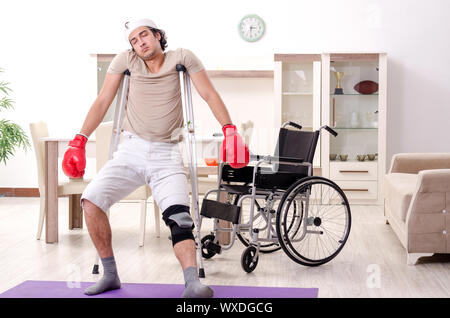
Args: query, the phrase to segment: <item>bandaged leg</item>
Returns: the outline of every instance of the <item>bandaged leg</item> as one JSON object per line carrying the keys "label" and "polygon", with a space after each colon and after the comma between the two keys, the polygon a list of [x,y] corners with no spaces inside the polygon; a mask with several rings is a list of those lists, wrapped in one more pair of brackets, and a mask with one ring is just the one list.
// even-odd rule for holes
{"label": "bandaged leg", "polygon": [[[195,244],[186,244],[185,240],[195,240],[192,231],[194,225],[189,212],[189,207],[184,205],[172,205],[164,211],[163,216],[166,225],[170,227],[172,239],[172,243],[176,252],[176,255],[182,265],[185,258],[195,260]],[[209,298],[213,296],[213,292],[211,288],[202,284],[199,279],[196,266],[186,266],[184,267],[185,290],[182,296],[184,298]],[[188,248],[179,249],[180,244],[188,246]]]}

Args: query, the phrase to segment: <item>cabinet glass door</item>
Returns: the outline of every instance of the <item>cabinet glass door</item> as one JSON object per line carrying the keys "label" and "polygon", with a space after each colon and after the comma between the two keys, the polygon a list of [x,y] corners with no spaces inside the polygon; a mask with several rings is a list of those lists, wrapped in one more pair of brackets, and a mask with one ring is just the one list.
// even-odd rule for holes
{"label": "cabinet glass door", "polygon": [[303,126],[303,130],[312,131],[320,124],[320,62],[284,62],[282,68],[282,97],[281,122],[293,121]]}
{"label": "cabinet glass door", "polygon": [[[107,71],[110,64],[114,56],[115,55],[99,54],[97,57],[97,95],[99,94],[103,86]],[[102,121],[103,122],[114,121],[114,116],[115,108],[117,100],[117,93],[113,101],[107,111]]]}
{"label": "cabinet glass door", "polygon": [[313,81],[314,77],[313,72],[313,63],[283,63],[282,94],[282,122],[292,121],[303,126],[303,130],[313,131]]}
{"label": "cabinet glass door", "polygon": [[378,114],[379,102],[378,96],[379,70],[378,61],[333,61],[333,58],[330,62],[330,114],[329,123],[338,133],[337,138],[330,138],[330,160],[334,160],[335,155],[337,155],[337,160],[348,155],[347,161],[376,161],[378,149]]}

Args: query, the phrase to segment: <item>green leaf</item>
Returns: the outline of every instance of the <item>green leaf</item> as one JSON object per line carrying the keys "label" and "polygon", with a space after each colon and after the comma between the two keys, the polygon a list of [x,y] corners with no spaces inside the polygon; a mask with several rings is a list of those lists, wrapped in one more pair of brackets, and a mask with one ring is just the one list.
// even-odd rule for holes
{"label": "green leaf", "polygon": [[[21,148],[26,151],[31,147],[28,137],[23,129],[18,125],[8,120],[4,119],[0,119],[0,163],[3,162],[6,166],[6,161],[12,157],[17,148]],[[0,102],[0,109],[13,109],[14,100],[6,97],[12,91],[9,87],[9,83],[0,80],[0,93],[3,92],[6,96],[1,97]],[[5,72],[0,67],[0,73]]]}
{"label": "green leaf", "polygon": [[9,120],[2,119],[0,122],[0,162],[3,161],[6,166],[6,161],[12,156],[13,156],[15,151],[20,147],[26,151],[31,147],[28,137],[22,128],[18,125],[9,121]]}
{"label": "green leaf", "polygon": [[0,99],[0,110],[1,108],[6,109],[12,109],[14,108],[13,104],[14,102],[10,99],[6,97],[2,97],[4,98]]}
{"label": "green leaf", "polygon": [[4,94],[8,95],[10,90],[11,93],[13,91],[8,87],[9,83],[5,82],[0,82],[0,90],[4,92]]}

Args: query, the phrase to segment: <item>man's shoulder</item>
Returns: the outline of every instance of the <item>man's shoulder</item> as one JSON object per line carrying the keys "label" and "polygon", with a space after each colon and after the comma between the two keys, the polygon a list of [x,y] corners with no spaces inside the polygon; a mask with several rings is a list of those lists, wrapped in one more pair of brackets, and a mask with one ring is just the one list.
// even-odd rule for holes
{"label": "man's shoulder", "polygon": [[121,63],[129,63],[129,62],[132,58],[133,53],[132,50],[127,49],[129,50],[124,50],[116,54],[113,59],[115,61],[121,61]]}
{"label": "man's shoulder", "polygon": [[184,65],[188,70],[191,74],[193,74],[204,69],[204,67],[202,63],[198,57],[190,50],[185,48],[179,48],[175,50],[174,51],[173,55],[176,57],[171,60],[173,60],[177,62],[175,63],[180,63]]}
{"label": "man's shoulder", "polygon": [[170,54],[174,56],[181,57],[185,57],[187,55],[192,55],[193,53],[192,51],[186,48],[175,48],[177,49],[167,51],[166,54]]}
{"label": "man's shoulder", "polygon": [[129,51],[131,50],[125,50],[127,51],[122,51],[116,54],[113,58],[108,68],[108,72],[110,73],[117,74],[123,73],[128,67],[129,69],[130,56]]}
{"label": "man's shoulder", "polygon": [[180,53],[188,49],[180,47],[178,48],[167,51],[168,52]]}

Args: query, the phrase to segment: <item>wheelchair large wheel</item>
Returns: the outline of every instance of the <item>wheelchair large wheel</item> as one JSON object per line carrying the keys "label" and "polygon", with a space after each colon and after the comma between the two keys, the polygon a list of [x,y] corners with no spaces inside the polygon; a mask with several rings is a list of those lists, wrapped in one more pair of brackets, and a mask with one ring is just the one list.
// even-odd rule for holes
{"label": "wheelchair large wheel", "polygon": [[[349,235],[351,224],[351,215],[349,203],[343,191],[331,180],[320,177],[307,177],[296,182],[289,188],[283,196],[278,207],[276,223],[279,242],[282,248],[291,259],[300,264],[308,266],[317,266],[330,261],[339,253],[345,244]],[[302,215],[298,214],[298,206],[302,206]]]}
{"label": "wheelchair large wheel", "polygon": [[[255,199],[255,218],[253,222],[253,227],[260,229],[260,235],[264,236],[268,228],[267,219],[267,215],[261,213],[265,213],[261,207],[264,203],[259,204],[258,199]],[[278,242],[261,242],[259,251],[262,253],[271,253],[280,250],[281,248]],[[243,245],[247,247],[250,246],[250,236],[248,231],[239,231],[236,235]],[[241,206],[240,224],[244,223],[249,222],[250,210],[250,206]],[[236,194],[233,205],[237,205],[240,196]],[[272,226],[273,232],[275,231],[275,227]],[[261,199],[260,202],[264,202]],[[265,227],[265,230],[261,229]]]}

